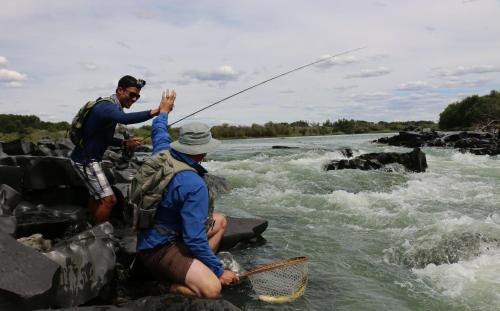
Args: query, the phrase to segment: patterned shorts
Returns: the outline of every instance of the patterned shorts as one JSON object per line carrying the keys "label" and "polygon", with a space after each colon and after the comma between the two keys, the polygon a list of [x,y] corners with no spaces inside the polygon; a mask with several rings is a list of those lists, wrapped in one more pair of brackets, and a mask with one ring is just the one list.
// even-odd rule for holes
{"label": "patterned shorts", "polygon": [[83,180],[91,195],[97,200],[114,194],[108,181],[102,169],[100,162],[95,161],[86,163],[86,164],[75,162],[72,161],[73,166],[78,174]]}

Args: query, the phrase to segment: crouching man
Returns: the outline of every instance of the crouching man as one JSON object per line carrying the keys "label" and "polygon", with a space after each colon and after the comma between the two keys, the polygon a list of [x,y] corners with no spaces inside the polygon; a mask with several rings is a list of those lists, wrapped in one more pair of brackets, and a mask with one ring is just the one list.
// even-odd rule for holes
{"label": "crouching man", "polygon": [[213,151],[220,145],[219,141],[212,138],[209,127],[201,123],[192,123],[181,126],[179,140],[173,142],[168,132],[168,113],[173,109],[176,93],[167,94],[161,100],[159,115],[153,120],[152,131],[153,154],[168,150],[171,157],[187,167],[173,176],[167,186],[156,211],[153,227],[139,231],[137,245],[141,261],[148,269],[158,277],[165,278],[172,282],[170,292],[204,298],[216,298],[220,296],[221,286],[230,284],[239,280],[235,273],[224,269],[222,264],[214,252],[218,247],[225,230],[226,221],[223,215],[215,213],[213,218],[215,222],[207,232],[207,227],[209,204],[208,190],[203,178],[206,171],[200,164],[207,153]]}

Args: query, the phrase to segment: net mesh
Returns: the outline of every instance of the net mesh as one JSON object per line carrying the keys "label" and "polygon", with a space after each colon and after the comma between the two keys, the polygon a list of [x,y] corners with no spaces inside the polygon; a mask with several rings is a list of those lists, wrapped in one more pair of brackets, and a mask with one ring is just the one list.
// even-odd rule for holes
{"label": "net mesh", "polygon": [[248,276],[254,290],[257,294],[259,299],[268,302],[279,303],[291,301],[300,297],[303,295],[307,284],[308,262],[306,257],[291,258],[293,259],[282,260],[262,267],[251,272]]}

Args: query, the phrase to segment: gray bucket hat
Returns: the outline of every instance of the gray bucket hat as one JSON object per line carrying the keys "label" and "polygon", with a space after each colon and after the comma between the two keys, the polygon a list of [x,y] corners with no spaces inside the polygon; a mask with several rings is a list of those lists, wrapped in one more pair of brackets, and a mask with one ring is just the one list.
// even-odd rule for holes
{"label": "gray bucket hat", "polygon": [[180,129],[179,136],[178,140],[171,143],[170,146],[173,149],[179,152],[191,155],[204,154],[211,152],[217,149],[221,143],[220,141],[213,138],[212,137],[209,126],[203,123],[197,122],[193,122],[183,125]]}

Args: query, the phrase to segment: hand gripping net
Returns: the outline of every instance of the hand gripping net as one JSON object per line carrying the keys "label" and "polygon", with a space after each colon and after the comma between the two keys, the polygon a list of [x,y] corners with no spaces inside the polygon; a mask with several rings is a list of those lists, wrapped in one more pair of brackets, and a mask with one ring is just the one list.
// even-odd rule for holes
{"label": "hand gripping net", "polygon": [[297,257],[295,258],[287,259],[276,261],[240,275],[240,277],[248,277],[252,285],[260,300],[273,303],[282,303],[292,301],[300,297],[304,294],[307,283],[308,265],[308,257]]}

